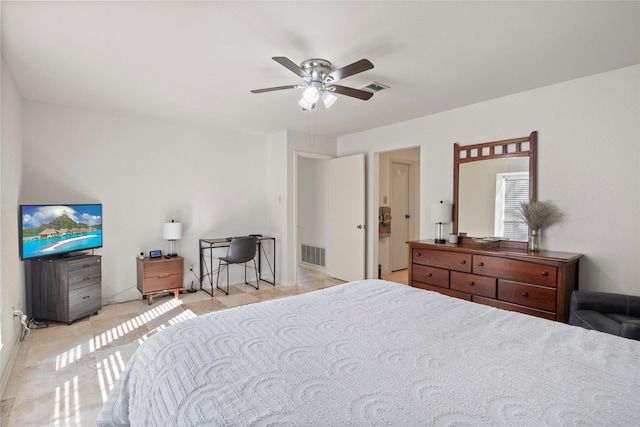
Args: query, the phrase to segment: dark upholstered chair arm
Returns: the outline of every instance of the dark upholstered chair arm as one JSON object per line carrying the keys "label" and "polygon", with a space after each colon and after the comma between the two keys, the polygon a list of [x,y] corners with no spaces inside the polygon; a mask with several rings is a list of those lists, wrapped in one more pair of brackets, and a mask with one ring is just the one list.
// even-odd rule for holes
{"label": "dark upholstered chair arm", "polygon": [[621,323],[620,327],[619,336],[636,340],[640,340],[640,319],[636,320],[631,320]]}
{"label": "dark upholstered chair arm", "polygon": [[627,298],[629,306],[629,314],[627,315],[634,317],[639,317],[640,319],[640,296],[627,296]]}
{"label": "dark upholstered chair arm", "polygon": [[576,290],[572,293],[571,300],[571,311],[588,310],[592,310],[601,313],[627,314],[627,298],[625,295],[593,291]]}

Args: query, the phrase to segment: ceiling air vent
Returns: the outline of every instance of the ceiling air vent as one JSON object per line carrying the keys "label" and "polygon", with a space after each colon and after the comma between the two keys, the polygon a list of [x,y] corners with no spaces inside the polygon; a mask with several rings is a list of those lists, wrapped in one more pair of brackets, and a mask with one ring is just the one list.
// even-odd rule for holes
{"label": "ceiling air vent", "polygon": [[384,90],[389,89],[389,86],[377,82],[373,82],[361,88],[361,90],[367,91],[372,93],[376,93],[381,91]]}

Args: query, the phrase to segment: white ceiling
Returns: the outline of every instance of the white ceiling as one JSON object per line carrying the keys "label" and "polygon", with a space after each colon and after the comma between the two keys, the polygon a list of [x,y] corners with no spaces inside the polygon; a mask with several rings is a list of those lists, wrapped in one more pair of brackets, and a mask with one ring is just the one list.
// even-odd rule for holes
{"label": "white ceiling", "polygon": [[[266,135],[286,129],[303,131],[311,129],[328,136],[340,136],[589,75],[600,73],[640,63],[640,1],[579,2],[575,1],[453,2],[412,1],[298,2],[270,1],[248,2],[133,2],[21,2],[1,1],[2,53],[25,99],[81,108],[205,125]],[[308,58],[325,58],[338,68],[367,57],[376,68],[340,81],[342,85],[359,88],[374,81],[391,87],[366,101],[341,96],[329,111],[320,106],[310,113],[299,108],[300,89],[252,95],[251,89],[300,83],[297,76],[271,59],[275,56],[286,56],[297,64]]]}

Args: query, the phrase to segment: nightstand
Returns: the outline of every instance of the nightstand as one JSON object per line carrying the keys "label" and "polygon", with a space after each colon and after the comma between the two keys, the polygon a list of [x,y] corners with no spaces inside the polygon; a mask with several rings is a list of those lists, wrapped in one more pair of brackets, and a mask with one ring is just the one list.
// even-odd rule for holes
{"label": "nightstand", "polygon": [[153,295],[166,292],[173,292],[177,300],[180,291],[183,287],[183,266],[184,260],[181,256],[180,257],[164,258],[154,259],[146,258],[137,260],[137,288],[148,300],[148,305],[152,304]]}

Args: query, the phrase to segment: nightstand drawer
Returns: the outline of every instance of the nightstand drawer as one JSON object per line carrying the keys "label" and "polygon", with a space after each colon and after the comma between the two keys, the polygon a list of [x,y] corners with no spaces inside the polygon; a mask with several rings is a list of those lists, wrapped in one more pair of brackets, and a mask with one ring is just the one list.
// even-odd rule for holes
{"label": "nightstand drawer", "polygon": [[428,284],[445,288],[449,288],[449,271],[442,269],[428,266],[420,265],[413,265],[413,275],[412,280],[417,281]]}
{"label": "nightstand drawer", "polygon": [[145,280],[143,293],[145,294],[159,291],[170,290],[184,287],[183,286],[182,281],[182,274],[176,274],[170,275],[162,275],[152,278],[148,278]]}
{"label": "nightstand drawer", "polygon": [[174,260],[170,259],[165,260],[167,261],[153,261],[145,263],[144,270],[144,277],[147,278],[160,277],[164,277],[167,275],[178,274],[182,274],[183,264],[181,259]]}
{"label": "nightstand drawer", "polygon": [[556,290],[553,288],[548,288],[537,286],[502,280],[498,280],[498,299],[504,301],[531,307],[552,312],[556,310]]}
{"label": "nightstand drawer", "polygon": [[469,254],[455,252],[431,250],[427,249],[413,249],[412,254],[412,262],[415,264],[426,265],[450,270],[454,270],[466,272],[471,272],[471,264],[472,256]]}
{"label": "nightstand drawer", "polygon": [[496,279],[494,278],[481,276],[465,273],[455,272],[451,272],[451,282],[450,287],[455,290],[491,298],[496,298]]}

